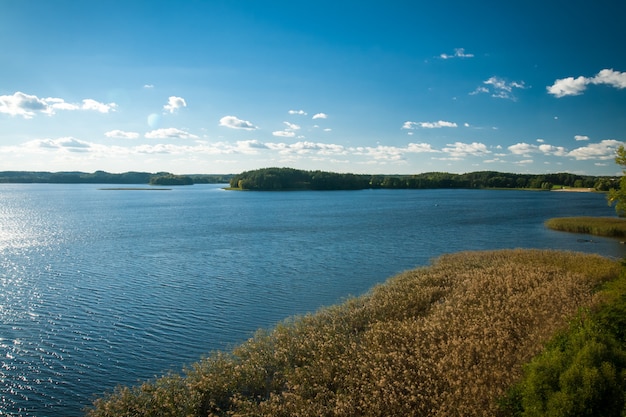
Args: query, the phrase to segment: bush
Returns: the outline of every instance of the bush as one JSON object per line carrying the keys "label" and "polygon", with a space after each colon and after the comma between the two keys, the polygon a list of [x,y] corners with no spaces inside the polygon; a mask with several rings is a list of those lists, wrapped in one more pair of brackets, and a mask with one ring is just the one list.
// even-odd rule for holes
{"label": "bush", "polygon": [[559,333],[547,346],[544,352],[529,363],[526,368],[523,380],[511,389],[502,404],[502,415],[526,417],[535,416],[616,416],[626,415],[625,401],[626,387],[626,351],[624,347],[626,324],[626,275],[610,283],[597,299],[601,301],[594,311],[584,311],[572,322],[567,330]]}

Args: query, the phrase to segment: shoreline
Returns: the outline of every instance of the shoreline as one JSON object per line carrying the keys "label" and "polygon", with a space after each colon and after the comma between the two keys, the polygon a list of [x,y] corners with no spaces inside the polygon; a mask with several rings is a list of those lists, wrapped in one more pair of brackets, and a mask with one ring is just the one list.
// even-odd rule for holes
{"label": "shoreline", "polygon": [[559,189],[553,189],[550,191],[561,192],[595,192],[597,191],[593,188],[561,188]]}

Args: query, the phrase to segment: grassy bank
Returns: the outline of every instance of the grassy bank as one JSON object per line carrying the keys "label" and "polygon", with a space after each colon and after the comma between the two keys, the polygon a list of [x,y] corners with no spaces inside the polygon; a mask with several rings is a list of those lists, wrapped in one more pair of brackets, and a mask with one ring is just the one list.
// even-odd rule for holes
{"label": "grassy bank", "polygon": [[554,230],[578,233],[590,234],[598,236],[615,237],[626,237],[626,220],[621,218],[601,217],[567,217],[565,218],[553,218],[545,222],[546,227]]}
{"label": "grassy bank", "polygon": [[567,327],[568,320],[582,308],[592,309],[604,299],[595,293],[601,285],[619,276],[620,264],[595,255],[533,250],[505,250],[492,252],[469,252],[443,256],[428,267],[405,272],[372,289],[368,294],[306,316],[291,319],[270,330],[260,332],[231,352],[216,353],[186,369],[183,375],[171,375],[134,387],[120,387],[113,393],[95,402],[88,416],[320,416],[405,416],[418,415],[447,416],[494,416],[499,414],[498,402],[523,375],[523,365],[536,356],[554,333]]}

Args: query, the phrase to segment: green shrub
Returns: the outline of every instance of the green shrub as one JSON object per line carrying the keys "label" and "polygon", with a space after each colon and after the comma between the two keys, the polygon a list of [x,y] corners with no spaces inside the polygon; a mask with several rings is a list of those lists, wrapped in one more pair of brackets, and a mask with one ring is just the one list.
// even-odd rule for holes
{"label": "green shrub", "polygon": [[620,279],[610,282],[597,297],[596,307],[579,314],[566,331],[559,332],[542,353],[531,361],[526,367],[524,378],[509,391],[508,395],[502,402],[502,416],[626,416],[626,347],[625,343],[626,319],[626,272]]}

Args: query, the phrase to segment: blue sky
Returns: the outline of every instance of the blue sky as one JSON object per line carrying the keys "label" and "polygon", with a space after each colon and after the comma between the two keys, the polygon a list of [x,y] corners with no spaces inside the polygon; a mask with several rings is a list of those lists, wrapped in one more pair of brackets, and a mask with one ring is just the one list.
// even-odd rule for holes
{"label": "blue sky", "polygon": [[524,173],[570,172],[591,175],[614,175],[622,172],[614,162],[615,150],[626,138],[626,2],[613,0],[476,2],[445,0],[434,2],[388,0],[384,2],[330,1],[124,1],[0,0],[0,170],[87,171],[167,171],[177,173],[231,173],[271,166],[358,173],[409,174],[433,171],[466,172],[485,170]]}

